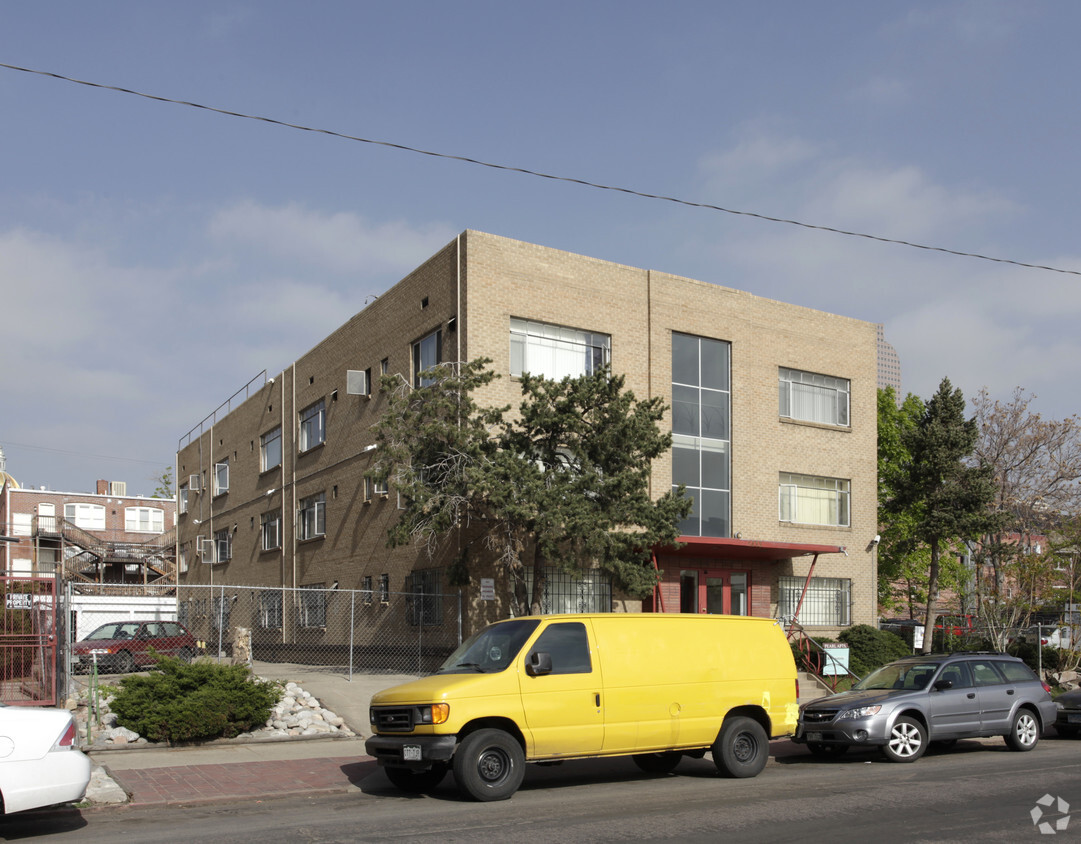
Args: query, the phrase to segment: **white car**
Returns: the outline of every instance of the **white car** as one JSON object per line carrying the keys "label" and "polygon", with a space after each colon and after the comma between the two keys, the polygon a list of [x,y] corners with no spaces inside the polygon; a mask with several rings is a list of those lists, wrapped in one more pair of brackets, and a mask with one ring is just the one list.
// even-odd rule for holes
{"label": "white car", "polygon": [[91,763],[88,757],[76,747],[76,727],[71,713],[65,710],[0,704],[0,798],[4,814],[57,804],[78,801],[83,798],[90,778]]}

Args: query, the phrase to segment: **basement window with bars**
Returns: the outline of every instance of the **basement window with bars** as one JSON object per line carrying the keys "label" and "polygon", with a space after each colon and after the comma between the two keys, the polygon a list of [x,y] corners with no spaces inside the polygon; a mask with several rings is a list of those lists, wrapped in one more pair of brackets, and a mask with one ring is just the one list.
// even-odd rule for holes
{"label": "basement window with bars", "polygon": [[322,628],[326,626],[326,618],[327,600],[325,583],[302,585],[298,591],[298,623],[300,627],[311,628]]}
{"label": "basement window with bars", "polygon": [[[778,583],[778,616],[787,619],[793,619],[799,606],[798,622],[805,626],[848,626],[851,622],[851,580],[846,578],[812,577],[804,595],[805,578],[790,576],[780,576]],[[803,595],[803,603],[800,607],[800,596]]]}
{"label": "basement window with bars", "polygon": [[415,626],[429,626],[441,624],[443,615],[441,597],[442,569],[413,571],[410,577],[410,623]]}
{"label": "basement window with bars", "polygon": [[272,591],[268,590],[260,592],[259,601],[259,627],[266,629],[280,629],[282,625],[282,595],[280,591]]}
{"label": "basement window with bars", "polygon": [[[610,575],[598,569],[593,569],[576,574],[565,571],[556,567],[546,567],[541,609],[541,614],[578,613],[606,613],[611,611],[611,598],[612,592]],[[531,597],[533,585],[533,573],[531,569],[526,570],[526,594]]]}

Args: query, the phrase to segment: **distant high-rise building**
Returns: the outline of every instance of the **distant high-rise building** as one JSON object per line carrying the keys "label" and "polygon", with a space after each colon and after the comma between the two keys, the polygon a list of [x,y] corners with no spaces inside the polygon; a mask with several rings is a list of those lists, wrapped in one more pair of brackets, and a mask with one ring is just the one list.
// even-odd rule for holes
{"label": "distant high-rise building", "polygon": [[877,348],[878,388],[883,389],[893,386],[899,405],[903,397],[901,388],[902,382],[901,366],[898,354],[894,348],[884,337],[884,324],[877,324]]}

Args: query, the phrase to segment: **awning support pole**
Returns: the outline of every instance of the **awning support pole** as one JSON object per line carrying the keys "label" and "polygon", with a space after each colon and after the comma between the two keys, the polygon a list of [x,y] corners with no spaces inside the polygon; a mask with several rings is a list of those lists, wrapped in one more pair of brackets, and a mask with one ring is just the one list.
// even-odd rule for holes
{"label": "awning support pole", "polygon": [[809,571],[794,614],[789,624],[790,630],[797,623],[802,605],[810,584],[818,557],[817,551],[813,557]]}

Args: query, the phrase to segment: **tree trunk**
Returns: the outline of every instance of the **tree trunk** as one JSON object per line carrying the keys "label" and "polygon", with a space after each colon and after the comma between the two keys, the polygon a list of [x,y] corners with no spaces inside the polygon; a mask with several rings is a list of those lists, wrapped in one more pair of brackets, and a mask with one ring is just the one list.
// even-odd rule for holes
{"label": "tree trunk", "polygon": [[546,574],[544,562],[538,545],[534,543],[533,556],[533,581],[530,602],[530,615],[542,615],[544,590],[546,583]]}
{"label": "tree trunk", "polygon": [[934,539],[930,544],[931,556],[929,571],[924,640],[921,653],[926,654],[931,653],[933,649],[934,624],[937,616],[936,606],[939,592],[938,582],[939,572],[939,549],[938,540]]}

